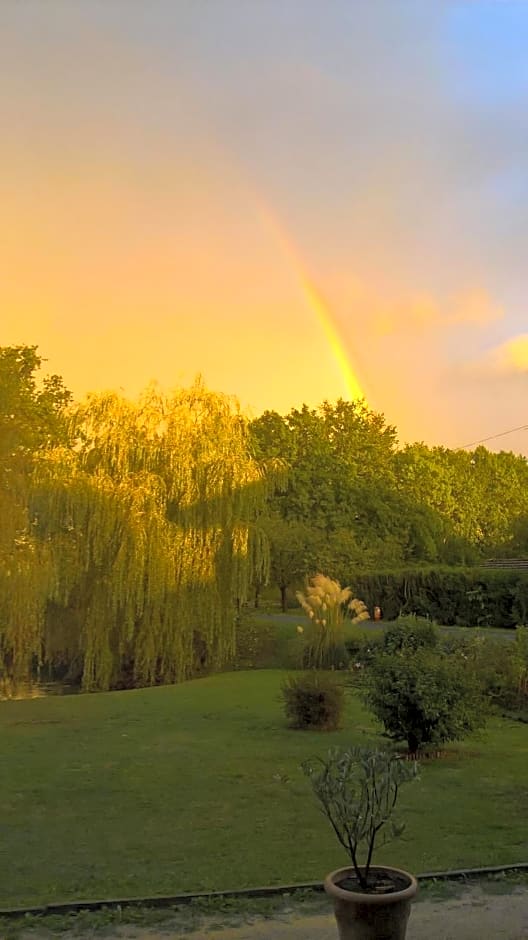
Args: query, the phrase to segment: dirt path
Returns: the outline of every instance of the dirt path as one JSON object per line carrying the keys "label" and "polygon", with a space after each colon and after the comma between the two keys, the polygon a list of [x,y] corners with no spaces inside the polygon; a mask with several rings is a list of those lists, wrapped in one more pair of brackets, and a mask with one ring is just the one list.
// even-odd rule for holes
{"label": "dirt path", "polygon": [[[419,902],[413,907],[407,934],[407,940],[525,940],[528,936],[528,889],[516,890],[510,895],[494,896],[485,895],[480,889],[472,889],[457,899]],[[314,917],[277,921],[261,922],[234,929],[195,933],[192,940],[337,940],[337,932],[333,915],[319,915]],[[162,935],[147,935],[141,935],[141,940],[162,940]]]}
{"label": "dirt path", "polygon": [[[504,888],[508,893],[491,894],[479,885],[461,889],[458,896],[441,899],[428,898],[413,905],[407,936],[407,940],[526,940],[528,936],[528,886]],[[211,940],[337,940],[336,926],[332,913],[299,916],[298,909],[292,909],[272,918],[256,916],[242,926],[224,927],[210,923],[207,929],[191,931],[176,923],[164,923],[162,927],[150,928],[122,924],[118,927],[107,927],[103,933],[90,931],[61,932],[61,940],[94,940],[97,936],[109,940]],[[23,935],[23,940],[42,940],[58,934],[28,932]]]}

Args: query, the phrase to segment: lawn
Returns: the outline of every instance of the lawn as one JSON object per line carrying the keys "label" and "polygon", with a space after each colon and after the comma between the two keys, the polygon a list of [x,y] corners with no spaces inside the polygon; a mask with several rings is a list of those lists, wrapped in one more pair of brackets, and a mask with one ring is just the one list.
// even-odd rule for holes
{"label": "lawn", "polygon": [[[0,907],[69,899],[173,893],[314,880],[346,860],[314,802],[298,764],[307,756],[323,753],[330,744],[378,740],[376,726],[353,696],[348,702],[345,731],[330,734],[292,731],[285,727],[279,697],[282,671],[233,672],[164,688],[0,703],[4,756],[0,767],[2,872]],[[408,825],[403,837],[382,850],[382,859],[417,871],[526,861],[528,857],[528,737],[525,725],[494,718],[484,735],[453,747],[451,757],[423,766],[421,780],[402,792],[401,806]]]}

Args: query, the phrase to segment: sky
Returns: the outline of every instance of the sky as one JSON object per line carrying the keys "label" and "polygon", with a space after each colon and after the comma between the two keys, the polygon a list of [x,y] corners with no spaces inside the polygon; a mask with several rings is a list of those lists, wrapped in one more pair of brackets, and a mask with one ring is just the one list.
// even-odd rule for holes
{"label": "sky", "polygon": [[[199,372],[209,387],[235,395],[251,415],[361,395],[399,429],[400,440],[459,446],[527,424],[528,356],[528,1],[508,0],[119,0],[2,0],[0,7],[0,115],[2,139],[0,185],[0,345],[36,344],[49,372],[59,373],[77,398],[92,390],[117,389],[134,396],[153,379],[166,388],[189,384]],[[528,454],[528,429],[489,441],[489,446]]]}

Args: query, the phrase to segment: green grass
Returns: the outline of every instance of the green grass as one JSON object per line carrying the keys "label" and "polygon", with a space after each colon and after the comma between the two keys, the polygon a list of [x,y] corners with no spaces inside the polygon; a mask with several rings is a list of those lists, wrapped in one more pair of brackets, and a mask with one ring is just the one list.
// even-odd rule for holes
{"label": "green grass", "polygon": [[[2,856],[0,907],[37,904],[57,900],[178,893],[315,880],[347,860],[319,811],[298,765],[305,757],[324,752],[331,744],[379,740],[374,723],[353,696],[348,703],[345,730],[334,733],[297,732],[286,729],[278,690],[284,673],[268,670],[224,674],[175,686],[146,690],[4,702],[0,705],[3,757],[0,767],[0,849]],[[450,758],[424,765],[421,780],[402,791],[401,814],[408,822],[403,838],[380,851],[378,859],[418,871],[509,863],[528,859],[528,738],[523,724],[494,719],[481,737],[453,747]]]}

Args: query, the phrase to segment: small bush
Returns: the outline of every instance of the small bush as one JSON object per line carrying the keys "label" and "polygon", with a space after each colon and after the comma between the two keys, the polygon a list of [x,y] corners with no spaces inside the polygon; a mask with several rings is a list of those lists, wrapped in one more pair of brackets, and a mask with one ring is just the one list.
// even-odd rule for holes
{"label": "small bush", "polygon": [[524,627],[518,627],[514,641],[506,644],[483,637],[477,638],[468,650],[466,657],[468,668],[473,669],[485,695],[492,705],[511,711],[525,711],[528,707],[528,644]]}
{"label": "small bush", "polygon": [[422,648],[432,649],[437,647],[439,642],[439,634],[434,624],[426,619],[414,616],[400,617],[385,632],[383,638],[383,647],[386,653],[398,653],[405,649],[415,651]]}
{"label": "small bush", "polygon": [[405,651],[397,655],[380,655],[371,666],[363,694],[364,701],[383,725],[387,734],[395,740],[405,740],[412,754],[427,744],[437,745],[461,739],[484,724],[485,718],[484,700],[478,678],[459,657],[441,655],[435,651],[421,648],[415,652]]}
{"label": "small bush", "polygon": [[358,667],[364,667],[370,665],[379,652],[383,649],[383,635],[380,633],[370,633],[364,631],[356,636],[348,637],[345,642],[345,647],[349,660],[349,668],[353,670]]}
{"label": "small bush", "polygon": [[285,711],[290,727],[301,729],[337,730],[341,725],[344,708],[344,690],[342,682],[333,674],[312,671],[298,676],[289,676],[284,682],[281,688]]}

